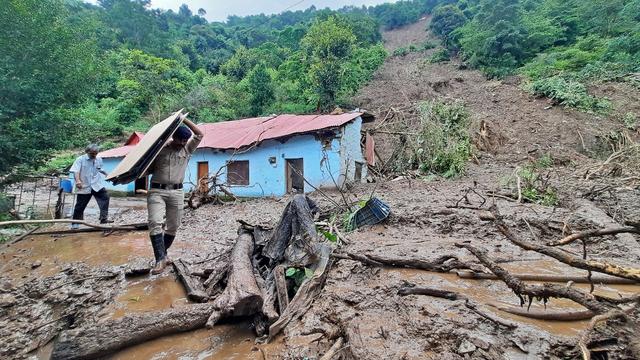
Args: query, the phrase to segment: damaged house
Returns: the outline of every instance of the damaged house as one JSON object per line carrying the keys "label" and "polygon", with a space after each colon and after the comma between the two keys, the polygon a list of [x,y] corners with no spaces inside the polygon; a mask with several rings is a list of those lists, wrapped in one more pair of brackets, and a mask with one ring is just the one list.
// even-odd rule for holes
{"label": "damaged house", "polygon": [[[287,193],[300,192],[312,192],[316,188],[329,188],[339,186],[348,181],[363,181],[367,175],[367,162],[362,152],[366,142],[361,134],[362,123],[374,121],[373,116],[359,111],[334,115],[282,115],[203,124],[199,125],[205,135],[191,159],[185,176],[184,191],[193,190],[195,186],[206,187],[208,182],[202,181],[216,175],[216,182],[224,185],[235,195],[241,197],[282,196]],[[143,135],[137,132],[121,147],[99,153],[104,161],[104,171],[111,172],[135,145]],[[146,177],[127,184],[117,185],[108,184],[108,189],[130,193],[148,189],[150,178]],[[372,142],[366,145],[372,149]],[[368,143],[373,141],[367,136]]]}

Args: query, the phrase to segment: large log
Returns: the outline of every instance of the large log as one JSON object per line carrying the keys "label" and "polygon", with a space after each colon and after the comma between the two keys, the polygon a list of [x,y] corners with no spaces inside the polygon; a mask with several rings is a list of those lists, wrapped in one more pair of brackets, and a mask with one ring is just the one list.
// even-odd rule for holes
{"label": "large log", "polygon": [[204,302],[208,300],[208,296],[200,280],[192,276],[185,262],[181,259],[177,259],[173,261],[173,266],[187,293],[187,296],[190,300],[198,302]]}
{"label": "large log", "polygon": [[223,292],[213,303],[213,311],[207,322],[207,327],[213,327],[221,318],[231,316],[246,316],[253,315],[261,311],[263,303],[262,293],[257,284],[252,265],[251,258],[254,249],[253,238],[251,234],[241,229],[235,245],[230,256],[229,269],[229,273],[226,287]]}
{"label": "large log", "polygon": [[167,310],[131,315],[119,319],[107,321],[98,325],[91,322],[88,326],[62,332],[55,343],[51,357],[52,360],[61,359],[67,360],[82,359],[91,359],[104,356],[126,347],[167,335],[197,329],[204,326],[213,308],[211,304],[196,304]]}

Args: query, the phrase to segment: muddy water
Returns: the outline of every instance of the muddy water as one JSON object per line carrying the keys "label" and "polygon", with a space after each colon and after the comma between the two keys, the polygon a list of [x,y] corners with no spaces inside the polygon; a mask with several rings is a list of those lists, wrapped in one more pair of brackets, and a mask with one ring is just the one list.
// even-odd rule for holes
{"label": "muddy water", "polygon": [[[0,250],[0,270],[16,284],[37,276],[48,276],[56,274],[71,263],[81,261],[93,266],[122,265],[140,256],[151,258],[152,255],[146,232],[136,232],[104,237],[100,232],[68,235],[62,237],[40,236],[31,237],[17,244]],[[165,337],[125,349],[108,358],[115,359],[262,359],[262,351],[253,345],[255,337],[248,323],[222,325],[210,330],[204,329]],[[188,304],[184,289],[171,270],[159,276],[145,276],[126,281],[121,293],[110,306],[103,311],[103,320],[119,318],[132,313],[161,310]],[[53,345],[49,344],[37,353],[37,359],[48,359]]]}
{"label": "muddy water", "polygon": [[[477,280],[461,279],[455,274],[432,273],[413,269],[387,269],[388,273],[397,275],[401,278],[416,284],[460,293],[481,304],[498,303],[519,306],[519,299],[501,281],[487,280]],[[490,311],[503,318],[530,325],[554,335],[565,336],[576,336],[589,325],[589,321],[549,321],[533,319],[511,314],[485,305],[484,310]],[[557,262],[547,261],[537,261],[524,264],[507,264],[503,267],[515,273],[566,275],[586,275],[586,271],[581,271]],[[530,309],[554,312],[585,310],[581,306],[567,299],[550,299],[546,306],[535,300]],[[640,285],[595,285],[595,294],[604,295],[612,297],[627,296],[640,292]],[[441,315],[452,320],[460,316],[457,312],[445,310]],[[589,292],[589,284],[575,284],[573,286]],[[443,309],[433,309],[439,311]]]}

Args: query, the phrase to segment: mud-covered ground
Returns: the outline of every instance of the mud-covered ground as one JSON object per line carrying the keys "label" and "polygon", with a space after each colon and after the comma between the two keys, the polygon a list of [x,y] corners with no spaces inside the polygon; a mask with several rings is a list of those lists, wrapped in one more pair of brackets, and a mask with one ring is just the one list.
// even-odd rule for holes
{"label": "mud-covered ground", "polygon": [[[465,262],[479,264],[474,255],[453,245],[462,241],[487,250],[490,257],[515,274],[586,275],[586,271],[575,269],[535,252],[522,250],[503,237],[491,221],[482,220],[493,204],[519,238],[540,245],[576,231],[621,225],[625,220],[640,220],[639,190],[628,168],[618,172],[598,172],[587,180],[584,175],[595,170],[610,153],[606,136],[624,130],[619,115],[628,112],[638,113],[639,90],[623,84],[593,85],[593,93],[610,97],[615,107],[610,117],[587,114],[557,106],[525,93],[518,78],[489,82],[477,71],[461,70],[460,63],[426,64],[429,52],[391,58],[353,101],[383,118],[391,106],[409,121],[416,118],[415,103],[430,99],[461,100],[469,110],[475,132],[483,121],[489,129],[488,147],[477,150],[464,175],[456,180],[423,179],[406,176],[385,178],[376,183],[353,186],[346,194],[350,201],[366,199],[372,192],[390,206],[393,212],[386,222],[348,234],[341,251],[430,260],[448,253]],[[137,347],[138,356],[169,358],[221,358],[314,359],[325,353],[339,336],[346,340],[341,353],[345,359],[502,359],[579,358],[578,341],[589,321],[556,322],[528,319],[500,311],[488,304],[502,303],[519,305],[519,298],[500,281],[461,279],[454,273],[441,274],[411,269],[375,268],[352,260],[335,260],[321,294],[300,320],[291,324],[272,346],[253,346],[247,331],[230,340],[231,352],[217,355],[213,349],[226,346],[221,334],[198,332],[202,351],[197,353],[168,351],[185,339]],[[0,299],[0,357],[38,356],[32,344],[43,345],[57,330],[130,312],[185,305],[184,295],[179,291],[164,300],[157,300],[171,288],[172,273],[131,282],[121,275],[126,263],[153,256],[145,232],[104,237],[99,234],[31,238],[10,247],[1,246]],[[288,198],[241,201],[187,211],[172,255],[196,264],[230,249],[237,237],[238,220],[276,225]],[[517,202],[488,194],[514,194],[514,185],[505,183],[517,167],[547,154],[551,156],[550,182],[557,190],[560,205],[554,207]],[[587,258],[633,267],[640,263],[640,236],[623,234],[589,239]],[[398,296],[398,288],[407,283],[459,292],[482,305],[482,310],[518,324],[516,329],[506,329],[468,309],[463,302],[416,295]],[[427,39],[427,20],[385,34],[388,49],[420,43]],[[618,358],[624,358],[633,339],[638,320],[637,311],[629,316],[636,321],[598,330],[606,337],[619,337]],[[144,202],[132,199],[115,218],[120,224],[145,220]],[[595,293],[612,297],[625,296],[640,292],[638,285],[595,285]],[[558,313],[582,308],[569,300],[552,299],[546,306],[535,301],[531,309]],[[337,191],[310,194],[324,210],[334,207],[331,201],[344,201]],[[376,136],[382,157],[388,156],[394,144],[394,137]],[[571,254],[582,256],[582,247],[578,244],[564,247]],[[73,312],[73,322],[55,320]],[[248,328],[244,322],[224,329]],[[120,358],[133,358],[132,353],[120,354]],[[84,278],[114,273],[118,276]],[[157,287],[159,282],[169,281],[167,287]],[[588,285],[572,285],[588,291]]]}

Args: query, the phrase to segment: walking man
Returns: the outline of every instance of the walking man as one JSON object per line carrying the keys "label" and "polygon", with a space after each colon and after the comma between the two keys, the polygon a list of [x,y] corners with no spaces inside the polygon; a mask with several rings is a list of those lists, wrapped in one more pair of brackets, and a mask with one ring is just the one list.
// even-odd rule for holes
{"label": "walking man", "polygon": [[[160,274],[168,264],[167,252],[174,240],[182,218],[184,203],[183,182],[188,161],[202,139],[203,133],[194,123],[185,118],[182,125],[174,133],[171,141],[165,145],[149,168],[148,173],[152,174],[150,189],[147,196],[148,214],[148,220],[150,231],[150,237],[156,262],[151,274]],[[163,233],[162,222],[166,216],[166,225]]]}
{"label": "walking man", "polygon": [[[95,198],[100,210],[100,224],[111,223],[114,221],[108,220],[109,196],[105,188],[104,177],[107,173],[101,169],[103,164],[102,158],[98,157],[99,147],[95,144],[91,144],[84,149],[86,154],[78,157],[73,164],[70,170],[74,175],[77,198],[73,216],[74,220],[84,220],[84,212],[92,196]],[[78,224],[73,222],[71,227],[77,230]]]}

